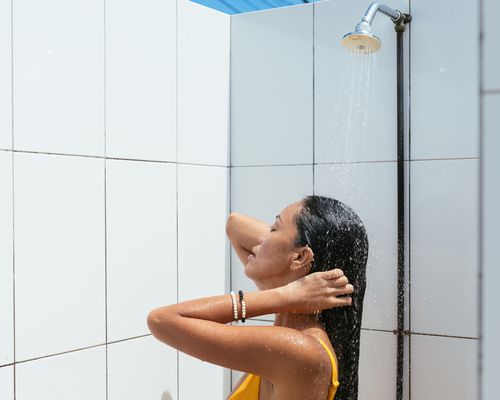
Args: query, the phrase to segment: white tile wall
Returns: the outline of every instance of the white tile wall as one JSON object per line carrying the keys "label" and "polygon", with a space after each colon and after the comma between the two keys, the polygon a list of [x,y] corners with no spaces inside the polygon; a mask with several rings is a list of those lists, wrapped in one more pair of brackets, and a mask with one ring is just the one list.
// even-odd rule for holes
{"label": "white tile wall", "polygon": [[105,1],[106,14],[106,156],[155,160],[176,161],[176,1],[168,1],[152,0],[142,1],[139,8],[136,1],[115,1]]}
{"label": "white tile wall", "polygon": [[464,339],[434,336],[412,335],[411,344],[412,359],[411,364],[411,400],[440,400],[447,399],[462,400],[477,399],[477,353],[478,339]]}
{"label": "white tile wall", "polygon": [[178,267],[179,275],[178,279],[179,301],[189,300],[195,298],[222,294],[229,289],[229,242],[226,237],[225,230],[226,221],[229,214],[229,195],[228,191],[229,175],[228,167],[204,167],[188,165],[178,165],[178,219]]}
{"label": "white tile wall", "polygon": [[175,303],[177,299],[177,280],[176,169],[175,164],[133,161],[106,160],[106,197],[107,253],[108,341],[116,340],[150,333],[146,323],[147,314],[153,309],[168,304]]}
{"label": "white tile wall", "polygon": [[432,333],[459,336],[478,337],[477,320],[478,238],[478,160],[466,160],[425,161],[413,162],[411,168],[411,306],[411,321],[412,331],[420,333]]}
{"label": "white tile wall", "polygon": [[104,160],[79,157],[14,153],[15,241],[16,361],[103,343],[105,339],[105,332],[104,205]]}
{"label": "white tile wall", "polygon": [[[186,165],[179,165],[178,170],[179,189],[178,187],[179,220],[178,227],[179,255],[178,262],[179,278],[178,283],[179,301],[227,293],[229,289],[229,243],[225,235],[225,225],[229,210],[229,195],[228,191],[229,175],[229,168]],[[179,399],[210,398],[216,399],[223,398],[224,369],[220,367],[180,353],[179,358]],[[193,377],[196,377],[197,384],[193,386]]]}
{"label": "white tile wall", "polygon": [[50,0],[42,2],[34,0],[21,0],[15,2],[13,27],[14,47],[14,122],[15,128],[14,149],[93,155],[104,155],[104,11],[103,2],[99,0],[80,0],[69,2],[62,0]]}
{"label": "white tile wall", "polygon": [[500,89],[500,36],[498,33],[497,17],[500,13],[500,3],[496,0],[483,0],[483,26],[482,28],[484,33],[483,42],[483,89]]}
{"label": "white tile wall", "polygon": [[[347,51],[340,43],[343,35],[354,30],[355,26],[361,19],[371,2],[367,0],[356,2],[341,0],[315,3],[315,33],[314,38],[315,50],[314,54],[315,68],[314,84],[315,116],[315,162],[397,160],[396,131],[397,127],[396,112],[397,101],[396,92],[396,36],[393,23],[384,15],[379,12],[373,22],[373,32],[381,39],[382,45],[379,51],[371,55],[355,55]],[[398,0],[389,5],[403,12],[408,12],[408,0]],[[404,60],[408,60],[408,35],[404,34]],[[382,95],[388,92],[395,95]]]}
{"label": "white tile wall", "polygon": [[[478,6],[477,1],[462,2],[459,8],[454,0],[435,1],[431,0],[412,1],[412,10],[413,19],[411,30],[411,121],[411,159],[478,157],[478,87],[479,25]],[[443,18],[451,9],[455,12],[453,18]],[[452,39],[449,32],[453,32]]]}
{"label": "white tile wall", "polygon": [[97,347],[50,357],[18,364],[16,368],[16,400],[46,400],[63,399],[86,400],[90,399],[97,400],[106,400],[106,351],[104,346]]}
{"label": "white tile wall", "polygon": [[108,345],[108,400],[136,400],[140,399],[171,400],[177,399],[177,351],[151,336],[147,336]]}
{"label": "white tile wall", "polygon": [[231,165],[264,165],[312,163],[313,86],[312,40],[313,30],[313,4],[306,4],[301,6],[272,9],[265,12],[258,12],[233,15],[231,20]]}
{"label": "white tile wall", "polygon": [[397,196],[396,180],[397,176],[397,166],[395,162],[380,163],[334,164],[317,165],[315,169],[315,194],[329,196],[344,202],[351,207],[360,217],[364,224],[367,231],[369,243],[369,255],[367,267],[367,286],[365,294],[363,318],[363,327],[391,330],[396,328],[397,322]]}
{"label": "white tile wall", "polygon": [[0,222],[0,263],[0,325],[2,328],[0,338],[0,366],[14,362],[14,339],[13,298],[13,226],[12,179],[12,153],[4,152],[0,151]]}
{"label": "white tile wall", "polygon": [[8,367],[4,367],[0,368],[0,397],[3,400],[14,400],[14,367],[10,366]]}
{"label": "white tile wall", "polygon": [[[236,167],[231,169],[231,211],[250,215],[270,224],[274,222],[275,216],[289,204],[300,200],[313,192],[313,186],[312,165],[306,166],[283,166],[261,167]],[[243,267],[236,253],[232,250],[231,264],[232,262],[231,287],[238,290],[251,291],[257,290],[256,286],[244,273]],[[267,315],[266,319],[273,319]]]}
{"label": "white tile wall", "polygon": [[[396,382],[396,363],[397,337],[393,333],[376,331],[362,330],[361,335],[360,357],[359,370],[359,400],[390,399],[395,398]],[[340,376],[339,380],[342,385],[341,377]]]}
{"label": "white tile wall", "polygon": [[[183,353],[179,353],[179,399],[185,400],[206,398],[207,399],[223,399],[227,395],[224,391],[224,381],[225,377],[223,368],[219,366],[207,363]],[[196,384],[193,383],[196,379]]]}
{"label": "white tile wall", "polygon": [[498,228],[500,224],[500,212],[498,206],[500,202],[500,159],[498,155],[500,151],[500,137],[498,125],[498,114],[500,110],[500,94],[484,96],[484,103],[483,162],[482,213],[482,270],[483,288],[482,299],[483,309],[482,328],[483,386],[484,400],[495,400],[498,396],[498,360],[500,356],[500,346],[498,342],[500,335],[500,319],[498,311],[498,304],[500,304],[500,296],[497,285],[500,281],[500,271],[498,267]]}
{"label": "white tile wall", "polygon": [[178,161],[185,163],[207,164],[225,166],[229,164],[229,115],[230,33],[230,16],[187,0],[178,0],[178,33],[177,44],[178,54],[177,58],[178,88]]}
{"label": "white tile wall", "polygon": [[0,3],[0,149],[12,149],[12,58],[11,54],[12,52],[11,17],[11,1],[3,0]]}

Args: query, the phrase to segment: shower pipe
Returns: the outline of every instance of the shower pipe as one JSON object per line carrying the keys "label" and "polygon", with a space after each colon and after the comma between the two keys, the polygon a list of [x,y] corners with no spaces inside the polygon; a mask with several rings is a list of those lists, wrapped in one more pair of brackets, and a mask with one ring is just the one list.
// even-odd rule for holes
{"label": "shower pipe", "polygon": [[397,365],[396,400],[403,400],[404,340],[404,336],[410,334],[409,330],[404,330],[405,284],[405,193],[404,166],[404,133],[405,129],[404,122],[404,67],[403,36],[406,26],[412,19],[411,15],[402,13],[385,5],[372,2],[361,21],[356,27],[354,31],[343,36],[342,44],[351,50],[367,54],[377,51],[380,47],[380,39],[371,33],[371,24],[378,10],[392,19],[395,25],[395,30],[397,34],[397,151],[397,217],[398,247],[398,280],[397,313],[397,329],[392,332],[397,335]]}

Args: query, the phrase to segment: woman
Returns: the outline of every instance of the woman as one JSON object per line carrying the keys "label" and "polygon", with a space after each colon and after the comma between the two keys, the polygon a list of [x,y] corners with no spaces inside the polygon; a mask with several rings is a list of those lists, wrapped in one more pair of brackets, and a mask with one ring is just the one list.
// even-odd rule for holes
{"label": "woman", "polygon": [[[357,398],[359,343],[363,299],[366,285],[365,274],[368,246],[365,228],[357,215],[345,204],[325,196],[308,196],[300,201],[291,204],[280,212],[272,226],[245,215],[232,213],[227,221],[226,232],[235,250],[245,267],[245,274],[255,282],[260,291],[244,293],[239,302],[231,295],[214,296],[158,308],[149,313],[147,322],[152,334],[161,341],[181,351],[203,360],[228,368],[246,372],[228,399],[292,400],[319,399],[351,400]],[[274,326],[244,326],[224,325],[236,319],[249,318],[276,312]]]}

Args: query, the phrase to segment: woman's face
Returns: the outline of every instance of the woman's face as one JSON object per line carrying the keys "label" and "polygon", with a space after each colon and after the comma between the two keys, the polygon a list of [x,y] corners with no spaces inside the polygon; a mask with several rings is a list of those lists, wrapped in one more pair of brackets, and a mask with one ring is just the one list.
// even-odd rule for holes
{"label": "woman's face", "polygon": [[[296,225],[294,221],[294,216],[301,210],[302,204],[300,201],[291,204],[281,211],[277,216],[269,231],[259,237],[259,244],[252,249],[253,255],[249,256],[248,262],[245,268],[245,274],[254,281],[259,289],[265,289],[282,286],[298,278],[307,274],[309,270],[306,268],[309,264],[308,259],[304,259],[304,253],[310,253],[312,259],[312,252],[309,247],[293,248],[293,242],[297,233]],[[301,265],[305,262],[307,265]]]}

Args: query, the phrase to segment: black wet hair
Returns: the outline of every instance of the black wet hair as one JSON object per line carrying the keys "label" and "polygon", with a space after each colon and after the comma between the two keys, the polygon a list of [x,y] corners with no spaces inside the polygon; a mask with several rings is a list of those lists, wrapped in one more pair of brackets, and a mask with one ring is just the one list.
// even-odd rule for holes
{"label": "black wet hair", "polygon": [[354,292],[350,295],[352,299],[352,305],[323,310],[320,314],[320,318],[324,325],[338,360],[339,380],[340,384],[335,395],[335,400],[358,400],[358,376],[360,341],[363,302],[366,286],[366,267],[368,255],[368,239],[364,225],[356,213],[347,205],[335,199],[324,196],[311,195],[302,199],[302,207],[294,217],[297,228],[297,235],[294,242],[295,247],[308,245],[314,253],[314,260],[311,265],[311,272],[323,271],[340,268],[354,287]]}

